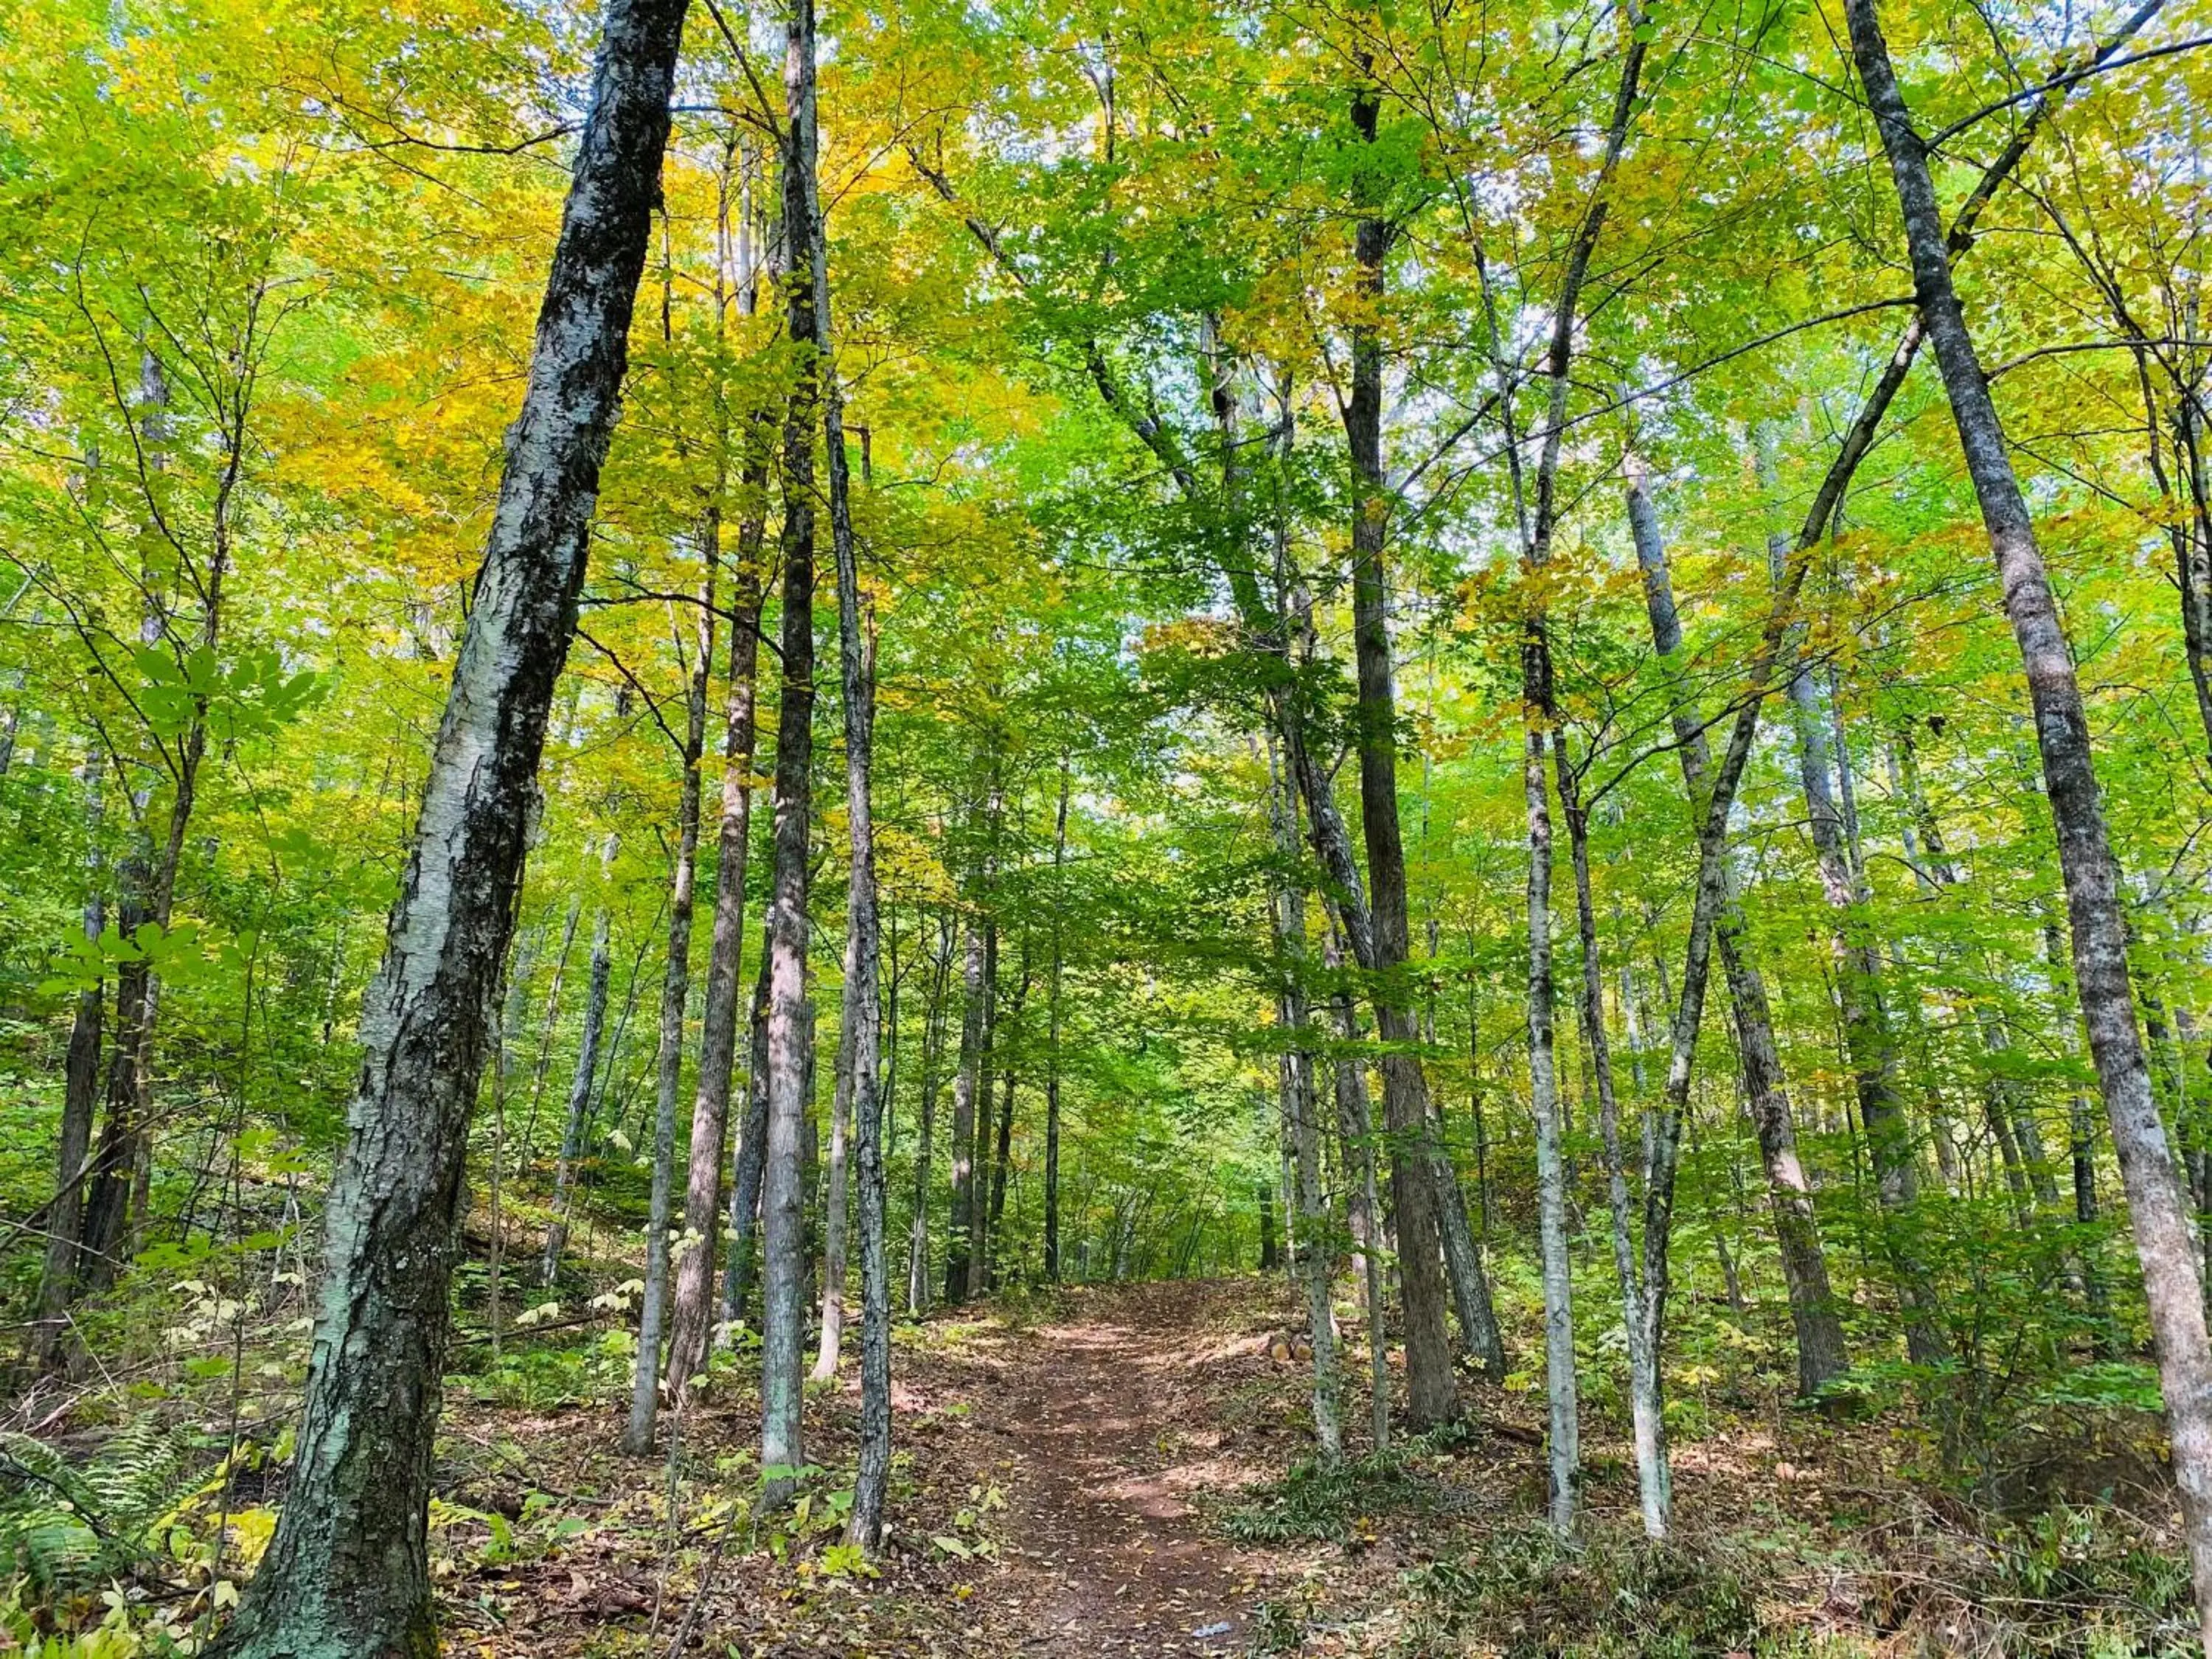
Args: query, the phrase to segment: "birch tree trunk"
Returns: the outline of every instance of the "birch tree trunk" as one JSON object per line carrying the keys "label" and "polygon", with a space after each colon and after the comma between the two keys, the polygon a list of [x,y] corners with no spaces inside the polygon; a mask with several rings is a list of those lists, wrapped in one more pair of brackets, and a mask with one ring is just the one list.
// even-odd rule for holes
{"label": "birch tree trunk", "polygon": [[365,1059],[327,1208],[325,1273],[291,1485],[271,1543],[218,1652],[255,1659],[435,1654],[426,1538],[433,1448],[448,1328],[448,1293],[464,1202],[466,1133],[534,810],[534,779],[584,573],[599,474],[616,414],[669,114],[685,0],[609,0],[586,118],[539,323],[521,415],[511,432],[492,530],[380,972],[366,994],[361,1029]]}
{"label": "birch tree trunk", "polygon": [[1905,227],[1922,319],[1942,377],[2002,582],[2006,610],[2023,659],[2068,901],[2075,983],[2127,1194],[2154,1339],[2203,1640],[2212,1653],[2212,1346],[2208,1341],[2200,1273],[2186,1202],[2156,1110],[2134,1007],[2117,867],[2105,826],[2087,717],[2069,644],[1992,400],[1955,289],[1925,147],[1911,120],[1872,0],[1846,0],[1853,58],[1884,144]]}

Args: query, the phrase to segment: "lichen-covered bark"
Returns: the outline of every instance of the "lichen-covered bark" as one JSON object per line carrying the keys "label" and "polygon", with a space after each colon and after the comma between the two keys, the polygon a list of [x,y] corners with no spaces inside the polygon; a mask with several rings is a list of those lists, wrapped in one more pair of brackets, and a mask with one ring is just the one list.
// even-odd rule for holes
{"label": "lichen-covered bark", "polygon": [[2075,984],[2127,1195],[2158,1359],[2203,1636],[2212,1651],[2212,1359],[2188,1204],[2156,1109],[2133,1000],[2116,864],[2105,824],[2087,721],[2072,653],[1984,375],[1956,292],[1924,143],[1914,130],[1872,0],[1846,0],[1853,57],[1887,155],[1906,234],[1920,314],[1939,366],[2000,577],[2005,609],[2022,658],[2066,891]]}
{"label": "lichen-covered bark", "polygon": [[380,969],[365,996],[361,1031],[364,1057],[328,1206],[324,1274],[293,1477],[275,1535],[220,1651],[249,1659],[427,1659],[437,1650],[427,1571],[427,1509],[448,1322],[448,1292],[465,1199],[465,1145],[534,809],[536,774],[583,577],[600,467],[614,423],[669,112],[685,0],[611,0],[560,239],[553,258],[521,414],[510,433],[495,519]]}

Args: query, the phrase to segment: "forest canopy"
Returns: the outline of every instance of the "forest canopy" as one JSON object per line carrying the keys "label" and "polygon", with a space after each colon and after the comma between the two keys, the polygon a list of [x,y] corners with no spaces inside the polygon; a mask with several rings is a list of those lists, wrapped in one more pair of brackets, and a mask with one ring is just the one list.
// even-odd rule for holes
{"label": "forest canopy", "polygon": [[[2212,14],[2181,0],[2057,8],[1923,0],[1536,0],[1534,4],[741,4],[12,0],[0,15],[0,1280],[9,1334],[0,1449],[0,1631],[33,1653],[428,1654],[489,1628],[456,1575],[633,1535],[660,1564],[622,1653],[697,1640],[774,1652],[716,1596],[871,1597],[877,1651],[939,1651],[901,1622],[992,1550],[998,1487],[927,1438],[978,1352],[1074,1364],[1036,1322],[1181,1317],[1143,1285],[1198,1280],[1187,1309],[1248,1320],[1246,1426],[1279,1424],[1220,1528],[1253,1545],[1402,1526],[1403,1576],[1231,1612],[1216,1637],[1368,1630],[1356,1652],[1644,1651],[1634,1620],[1524,1650],[1498,1632],[1573,1626],[1567,1579],[1705,1619],[1679,1651],[1870,1652],[1885,1629],[1956,1651],[2197,1652],[2212,1631],[2212,338],[2203,319]],[[1941,1610],[1885,1555],[1850,1611],[1711,1613],[1761,1548],[1808,1573],[1863,1502],[1953,1529]],[[1751,1434],[1769,1461],[1888,1483],[1760,1532],[1709,1492],[1717,1451]],[[556,1409],[596,1463],[497,1507],[476,1453]],[[1449,1529],[1478,1441],[1511,1455],[1512,1516]]]}

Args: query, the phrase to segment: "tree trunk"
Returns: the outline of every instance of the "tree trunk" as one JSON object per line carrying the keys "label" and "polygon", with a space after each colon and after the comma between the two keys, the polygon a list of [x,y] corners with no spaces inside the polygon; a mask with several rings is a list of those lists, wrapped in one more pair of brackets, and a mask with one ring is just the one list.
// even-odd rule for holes
{"label": "tree trunk", "polygon": [[[1389,1443],[1390,1388],[1385,1298],[1379,1232],[1379,1196],[1371,1113],[1363,1064],[1351,1050],[1361,1040],[1358,1016],[1350,992],[1340,986],[1334,997],[1340,1039],[1346,1049],[1333,1064],[1337,1125],[1345,1167],[1350,1173],[1352,1220],[1365,1218],[1367,1231],[1360,1267],[1370,1355],[1370,1429],[1375,1451],[1386,1449]],[[1332,926],[1324,938],[1324,966],[1333,978],[1340,976],[1344,964],[1336,927]]]}
{"label": "tree trunk", "polygon": [[957,1066],[954,1083],[951,1158],[951,1205],[945,1271],[945,1301],[957,1305],[969,1300],[972,1257],[975,1244],[975,1154],[978,1091],[988,1087],[990,1004],[994,992],[989,959],[995,956],[994,926],[989,920],[971,915],[967,921],[963,971],[963,1012]]}
{"label": "tree trunk", "polygon": [[[1382,350],[1373,320],[1363,319],[1351,329],[1351,389],[1343,416],[1355,488],[1352,545],[1361,813],[1367,852],[1370,937],[1377,1020],[1386,1049],[1382,1062],[1386,1123],[1390,1132],[1392,1206],[1396,1223],[1406,1336],[1409,1423],[1416,1431],[1453,1419],[1461,1410],[1443,1317],[1445,1298],[1436,1194],[1424,1148],[1428,1132],[1427,1087],[1419,1058],[1408,1049],[1418,1036],[1410,1006],[1396,978],[1410,957],[1404,857],[1397,803],[1395,706],[1388,624],[1384,549],[1388,526],[1388,490],[1382,459]],[[1362,301],[1371,306],[1383,296],[1389,228],[1382,218],[1367,213],[1356,222],[1355,252]],[[1352,98],[1353,125],[1366,145],[1375,144],[1380,94],[1364,86]]]}
{"label": "tree trunk", "polygon": [[682,1081],[684,1036],[690,981],[690,942],[702,810],[701,761],[704,746],[708,690],[714,653],[720,532],[719,504],[710,501],[700,538],[703,569],[683,740],[677,845],[671,881],[666,957],[659,1022],[655,1115],[643,1287],[631,1407],[623,1443],[630,1455],[646,1456],[652,1449],[659,1400],[662,1349],[668,1309],[676,1119]]}
{"label": "tree trunk", "polygon": [[[769,459],[766,410],[757,408],[747,422],[736,554],[714,920],[702,1015],[699,1056],[688,1158],[684,1223],[685,1252],[678,1263],[669,1359],[671,1386],[680,1389],[705,1370],[713,1325],[715,1268],[720,1231],[721,1184],[736,1052],[757,733],[758,665],[763,599],[761,572]],[[753,257],[750,175],[738,228],[739,307],[746,316],[756,313],[758,286]]]}
{"label": "tree trunk", "polygon": [[[1280,1101],[1291,1145],[1297,1209],[1304,1222],[1306,1243],[1302,1266],[1313,1356],[1312,1406],[1316,1441],[1322,1462],[1334,1466],[1342,1455],[1338,1355],[1331,1295],[1336,1253],[1335,1226],[1322,1183],[1319,1131],[1309,1009],[1302,977],[1308,949],[1304,894],[1289,872],[1297,867],[1300,846],[1295,787],[1272,739],[1267,745],[1269,816],[1284,872],[1277,882],[1271,908],[1278,975],[1277,1013],[1284,1045],[1279,1059]],[[1061,821],[1064,827],[1066,794],[1063,779]]]}
{"label": "tree trunk", "polygon": [[1042,1273],[1047,1285],[1060,1283],[1059,1177],[1060,1129],[1060,1000],[1063,969],[1063,925],[1061,913],[1066,899],[1060,883],[1065,864],[1070,776],[1066,757],[1063,754],[1056,815],[1053,864],[1054,909],[1048,994],[1048,1044],[1046,1084],[1046,1134],[1043,1207]]}
{"label": "tree trunk", "polygon": [[[46,1239],[31,1349],[33,1362],[43,1370],[60,1368],[69,1351],[68,1306],[78,1274],[86,1178],[100,1083],[99,1062],[106,994],[105,981],[95,981],[79,994],[65,1055],[64,1108],[58,1145],[56,1196],[46,1212]],[[96,943],[106,926],[100,839],[102,823],[99,750],[90,750],[84,768],[88,843],[88,890],[82,917],[84,938]]]}
{"label": "tree trunk", "polygon": [[433,1449],[448,1328],[447,1299],[464,1202],[465,1134],[535,805],[534,779],[583,577],[599,470],[614,420],[669,115],[685,0],[610,0],[587,116],[541,316],[521,416],[509,435],[497,509],[380,973],[367,994],[361,1028],[365,1060],[327,1208],[325,1277],[291,1484],[274,1537],[220,1652],[262,1659],[307,1655],[434,1655],[426,1535]]}
{"label": "tree trunk", "polygon": [[[828,375],[825,428],[839,618],[847,771],[849,871],[840,1078],[856,1139],[862,1285],[861,1406],[854,1498],[848,1524],[848,1540],[871,1553],[881,1547],[891,1452],[890,1294],[886,1230],[886,1180],[879,1069],[879,942],[872,795],[875,700],[874,622],[860,589],[849,506],[849,481],[842,425],[842,393],[833,362]],[[837,1358],[830,1334],[830,1298],[837,1292],[842,1261],[826,1270],[822,1370],[834,1376]],[[817,302],[826,335],[829,314],[825,257],[817,238]]]}
{"label": "tree trunk", "polygon": [[995,1152],[991,1170],[989,1206],[982,1246],[986,1287],[995,1291],[1000,1284],[1000,1262],[999,1238],[1003,1215],[1011,1162],[1011,1143],[1018,1071],[1011,1064],[1004,1070],[1002,1097],[997,1121]]}
{"label": "tree trunk", "polygon": [[[1764,979],[1747,954],[1747,932],[1733,863],[1724,866],[1722,908],[1713,929],[1738,1032],[1747,1097],[1765,1172],[1771,1209],[1796,1342],[1799,1395],[1809,1398],[1848,1364],[1844,1340],[1824,1257],[1812,1191],[1797,1152],[1796,1133]],[[1711,757],[1704,729],[1684,688],[1680,662],[1682,636],[1657,512],[1638,473],[1632,472],[1627,494],[1628,513],[1641,570],[1652,641],[1666,678],[1670,716],[1693,825],[1709,806]]]}
{"label": "tree trunk", "polygon": [[1846,0],[1854,59],[1887,153],[1910,249],[1921,315],[1941,370],[2002,585],[2006,609],[2024,661],[2069,904],[2075,977],[2127,1194],[2154,1337],[2203,1638],[2212,1652],[2212,1357],[2187,1204],[2157,1115],[2133,1005],[2118,871],[2105,827],[2087,722],[2071,651],[1984,374],[1955,292],[1924,144],[1911,125],[1872,0]]}
{"label": "tree trunk", "polygon": [[813,0],[795,0],[787,24],[785,79],[787,123],[782,225],[793,266],[787,286],[787,336],[799,359],[783,436],[781,678],[775,777],[765,1156],[762,1201],[763,1280],[762,1462],[764,1502],[774,1508],[788,1500],[797,1470],[803,1466],[801,1351],[807,1265],[801,1143],[808,1120],[806,970],[815,656],[812,612],[815,545],[814,433],[820,410],[824,325],[812,272],[821,255],[817,200],[816,43]]}
{"label": "tree trunk", "polygon": [[[611,908],[603,894],[595,924],[580,1046],[568,1102],[562,1140],[556,1164],[551,1208],[540,1265],[540,1282],[549,1288],[556,1283],[565,1246],[576,1167],[583,1154],[583,1140],[599,1069],[599,1054],[611,988]],[[603,890],[610,880],[618,838],[610,830],[602,843],[601,880]]]}
{"label": "tree trunk", "polygon": [[723,1280],[723,1321],[732,1328],[744,1318],[754,1277],[753,1248],[760,1208],[767,1136],[768,1031],[771,964],[765,939],[756,978],[750,1017],[745,1113],[734,1156],[728,1213],[729,1255]]}
{"label": "tree trunk", "polygon": [[[1808,670],[1801,662],[1791,665],[1785,686],[1797,748],[1799,777],[1824,895],[1833,920],[1832,948],[1844,1040],[1883,1215],[1882,1236],[1905,1308],[1907,1348],[1914,1364],[1932,1366],[1942,1358],[1948,1346],[1929,1316],[1935,1301],[1927,1271],[1911,1239],[1917,1198],[1911,1127],[1896,1080],[1896,1044],[1881,988],[1880,954],[1855,858],[1850,855],[1844,811],[1835,796],[1826,714]],[[1784,576],[1790,550],[1785,536],[1769,538],[1770,562],[1778,584]]]}
{"label": "tree trunk", "polygon": [[928,1215],[935,1117],[945,1031],[945,1006],[951,969],[952,922],[949,913],[939,917],[939,943],[933,955],[931,988],[924,1015],[923,1049],[917,1115],[917,1141],[914,1164],[914,1203],[909,1231],[907,1309],[909,1316],[918,1317],[927,1310],[929,1289]]}

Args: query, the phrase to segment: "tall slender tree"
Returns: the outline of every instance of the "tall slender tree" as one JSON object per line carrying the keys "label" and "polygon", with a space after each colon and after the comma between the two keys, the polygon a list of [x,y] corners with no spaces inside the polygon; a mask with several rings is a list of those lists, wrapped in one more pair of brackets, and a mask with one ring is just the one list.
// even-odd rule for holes
{"label": "tall slender tree", "polygon": [[466,1133],[535,805],[534,780],[585,570],[597,485],[620,396],[631,315],[644,260],[686,7],[684,0],[610,0],[562,228],[549,278],[520,416],[511,432],[491,532],[392,918],[385,961],[363,1004],[364,1062],[327,1211],[324,1284],[289,1496],[266,1555],[219,1650],[246,1659],[435,1652],[426,1538],[433,1444],[448,1328],[447,1301],[463,1201]]}

